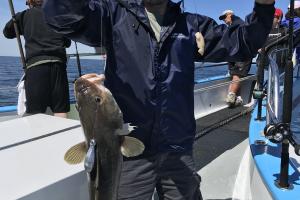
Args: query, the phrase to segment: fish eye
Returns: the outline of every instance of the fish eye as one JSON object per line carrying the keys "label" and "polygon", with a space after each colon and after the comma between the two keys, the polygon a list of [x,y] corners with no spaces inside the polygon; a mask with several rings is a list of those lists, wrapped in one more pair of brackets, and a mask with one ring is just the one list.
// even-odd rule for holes
{"label": "fish eye", "polygon": [[101,98],[97,96],[96,98],[95,96],[95,100],[98,104],[99,103],[101,102]]}

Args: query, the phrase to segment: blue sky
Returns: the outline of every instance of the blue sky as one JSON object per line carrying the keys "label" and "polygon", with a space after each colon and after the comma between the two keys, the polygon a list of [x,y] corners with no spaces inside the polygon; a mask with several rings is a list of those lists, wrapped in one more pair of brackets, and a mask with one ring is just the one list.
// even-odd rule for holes
{"label": "blue sky", "polygon": [[[232,9],[235,13],[237,15],[243,18],[253,10],[254,0],[185,0],[186,10],[190,12],[203,14],[213,18],[219,23],[222,23],[217,19],[221,12],[227,9]],[[4,38],[2,31],[4,27],[6,22],[11,18],[7,0],[1,0],[0,11],[0,56],[19,56],[16,40],[9,40]],[[14,0],[14,4],[16,12],[22,11],[22,10],[26,9],[25,0]],[[274,6],[281,8],[285,12],[289,3],[289,0],[277,0],[276,5]],[[93,52],[93,49],[88,47],[84,45],[78,45],[79,52]],[[75,52],[74,44],[67,50],[69,54]]]}

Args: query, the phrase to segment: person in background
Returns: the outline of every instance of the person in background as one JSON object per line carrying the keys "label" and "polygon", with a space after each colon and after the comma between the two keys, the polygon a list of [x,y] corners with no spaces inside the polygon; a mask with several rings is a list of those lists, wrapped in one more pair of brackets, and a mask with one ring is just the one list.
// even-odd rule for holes
{"label": "person in background", "polygon": [[[278,43],[277,41],[282,37],[286,35],[287,31],[287,29],[280,23],[282,23],[283,13],[281,9],[277,8],[275,10],[272,28],[270,33],[265,43],[263,48],[259,49],[259,54],[257,58],[257,64],[258,66],[261,62],[265,62],[263,64],[265,67],[269,65],[269,57],[270,53],[272,53],[274,49],[277,49],[286,48],[286,43]],[[276,53],[275,51],[276,57],[276,62],[279,68],[278,68],[280,73],[284,72],[284,68],[286,60],[286,51],[277,51]],[[266,55],[262,56],[263,52]],[[271,46],[271,47],[268,46],[272,45]],[[261,59],[264,58],[264,60]]]}
{"label": "person in background", "polygon": [[[294,4],[294,28],[295,30],[300,29],[300,1],[295,1]],[[298,37],[294,37],[294,44],[297,44],[295,49],[296,53],[296,64],[300,64],[300,40],[299,35]],[[286,14],[285,15],[285,20],[282,21],[282,26],[287,27],[289,26],[290,10],[290,5],[288,5],[288,10]]]}
{"label": "person in background", "polygon": [[[30,8],[16,14],[17,24],[21,35],[23,35],[25,40],[26,66],[25,86],[26,96],[26,113],[28,114],[45,113],[48,106],[50,107],[55,116],[63,117],[67,118],[67,113],[70,109],[69,100],[69,91],[66,67],[66,61],[67,61],[65,48],[71,46],[71,41],[62,35],[55,32],[49,28],[44,19],[43,12],[41,8],[43,1],[41,0],[29,0],[26,2],[29,7]],[[16,37],[13,21],[11,19],[6,25],[3,31],[5,37],[11,39]]]}
{"label": "person in background", "polygon": [[[229,73],[231,77],[232,82],[230,83],[228,91],[228,94],[225,100],[229,107],[232,107],[242,105],[243,101],[243,100],[240,95],[239,97],[240,91],[240,84],[241,78],[247,76],[249,71],[251,67],[251,63],[252,59],[248,58],[250,59],[248,59],[244,61],[230,62],[228,63]],[[238,26],[245,23],[244,22],[241,18],[237,16],[233,14],[235,13],[231,10],[225,10],[219,18],[219,20],[223,20],[226,25],[233,28]]]}
{"label": "person in background", "polygon": [[[272,26],[274,11],[274,0],[255,0],[255,6],[247,24],[242,24],[234,26],[219,25],[212,19],[204,15],[186,13],[181,10],[180,3],[175,3],[169,0],[115,0],[103,1],[73,0],[47,0],[43,6],[47,23],[53,28],[73,40],[95,47],[105,44],[107,52],[107,65],[105,71],[105,86],[111,91],[123,114],[124,123],[128,123],[135,128],[130,132],[130,136],[135,137],[143,142],[145,146],[145,151],[141,156],[132,158],[123,157],[123,163],[118,194],[118,200],[151,200],[155,188],[160,200],[202,200],[200,189],[200,179],[196,169],[193,157],[193,147],[196,131],[196,125],[194,113],[194,77],[195,61],[216,62],[228,61],[249,60],[257,54],[257,50],[262,47]],[[97,83],[103,80],[96,75],[87,80]]]}

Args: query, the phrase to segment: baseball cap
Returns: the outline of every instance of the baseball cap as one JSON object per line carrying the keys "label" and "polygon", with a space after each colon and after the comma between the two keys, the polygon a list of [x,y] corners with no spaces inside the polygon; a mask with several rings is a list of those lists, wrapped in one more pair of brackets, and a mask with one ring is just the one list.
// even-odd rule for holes
{"label": "baseball cap", "polygon": [[223,12],[221,16],[219,16],[219,20],[223,20],[227,17],[225,16],[230,13],[230,14],[234,14],[235,13],[231,10],[227,10],[223,11]]}
{"label": "baseball cap", "polygon": [[275,9],[274,17],[277,17],[282,18],[283,14],[282,10],[278,8]]}
{"label": "baseball cap", "polygon": [[[300,1],[295,1],[294,3],[294,7],[295,9],[300,8]],[[290,4],[289,3],[288,8],[290,8]]]}

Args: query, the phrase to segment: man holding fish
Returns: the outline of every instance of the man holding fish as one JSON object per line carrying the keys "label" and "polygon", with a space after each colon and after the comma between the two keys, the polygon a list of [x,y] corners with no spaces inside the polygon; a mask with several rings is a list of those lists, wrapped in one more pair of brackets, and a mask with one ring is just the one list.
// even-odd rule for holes
{"label": "man holding fish", "polygon": [[[46,0],[44,5],[45,17],[48,24],[57,31],[74,40],[94,47],[105,46],[107,53],[107,65],[105,71],[105,77],[94,74],[84,76],[80,80],[81,84],[77,84],[77,92],[93,98],[99,105],[88,111],[96,113],[106,104],[105,97],[99,97],[106,89],[98,83],[104,81],[104,85],[110,90],[123,115],[123,122],[130,127],[130,142],[126,142],[128,138],[120,137],[120,147],[124,156],[119,179],[115,178],[118,185],[117,194],[105,200],[126,199],[134,200],[151,199],[155,188],[160,199],[198,200],[202,198],[200,190],[200,178],[196,172],[192,155],[193,145],[196,128],[194,114],[194,61],[214,62],[227,61],[234,62],[253,58],[259,48],[263,45],[272,26],[274,11],[274,0],[255,0],[254,8],[246,23],[232,28],[225,25],[217,25],[215,21],[208,17],[201,15],[182,12],[178,3],[167,0]],[[100,144],[96,156],[91,156],[95,150],[94,146],[97,141],[87,139],[89,148],[86,163],[94,163],[92,157],[104,162],[104,157],[99,154]],[[98,174],[98,182],[92,185],[97,194],[93,193],[91,199],[101,199],[101,174]],[[100,124],[105,124],[105,117],[100,117],[96,122]],[[116,105],[112,103],[110,109],[116,110]],[[129,154],[125,153],[130,147],[134,147]],[[79,105],[79,114],[83,109],[84,105]],[[98,84],[101,89],[97,91],[94,87]],[[80,117],[82,122],[85,114]],[[114,127],[114,133],[119,132]],[[93,117],[90,121],[96,121]],[[142,142],[145,147],[144,152]]]}

